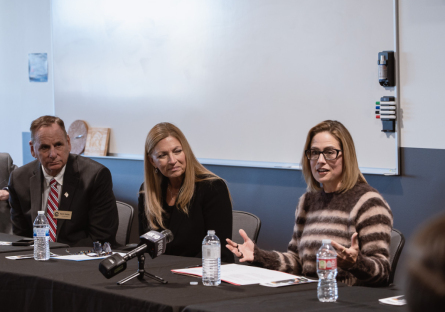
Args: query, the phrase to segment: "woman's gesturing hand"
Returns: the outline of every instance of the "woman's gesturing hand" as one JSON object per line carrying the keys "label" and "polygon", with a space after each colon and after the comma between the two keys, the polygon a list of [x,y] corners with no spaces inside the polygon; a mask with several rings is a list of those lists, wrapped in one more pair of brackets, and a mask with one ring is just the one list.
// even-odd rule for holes
{"label": "woman's gesturing hand", "polygon": [[247,235],[244,230],[240,229],[239,232],[244,241],[244,243],[242,244],[238,244],[229,239],[226,239],[227,243],[229,243],[225,246],[233,253],[238,257],[240,262],[244,262],[248,261],[250,262],[254,260],[254,244],[250,238]]}
{"label": "woman's gesturing hand", "polygon": [[337,264],[339,268],[346,269],[351,268],[356,263],[358,256],[359,250],[358,237],[357,239],[358,233],[354,233],[351,238],[351,247],[347,248],[339,244],[334,241],[331,242],[333,247],[336,249],[337,253]]}

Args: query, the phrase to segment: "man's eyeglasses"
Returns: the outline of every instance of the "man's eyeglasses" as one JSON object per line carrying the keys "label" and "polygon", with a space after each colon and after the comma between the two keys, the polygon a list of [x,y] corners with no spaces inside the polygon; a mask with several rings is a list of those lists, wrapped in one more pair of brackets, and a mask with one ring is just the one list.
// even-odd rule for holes
{"label": "man's eyeglasses", "polygon": [[321,153],[324,156],[325,160],[334,160],[338,158],[339,154],[342,150],[336,149],[329,149],[324,151],[320,151],[311,149],[307,150],[305,152],[306,157],[310,160],[318,160]]}
{"label": "man's eyeglasses", "polygon": [[100,242],[93,242],[93,250],[82,251],[75,253],[70,253],[68,249],[66,249],[66,252],[70,255],[83,255],[91,257],[101,257],[109,255],[113,254],[112,253],[111,247],[109,243],[107,242],[104,243],[103,248]]}

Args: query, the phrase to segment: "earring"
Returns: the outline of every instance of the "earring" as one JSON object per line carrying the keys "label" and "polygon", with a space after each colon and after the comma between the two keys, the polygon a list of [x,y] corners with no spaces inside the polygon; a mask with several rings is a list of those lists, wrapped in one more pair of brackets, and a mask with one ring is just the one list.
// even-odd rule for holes
{"label": "earring", "polygon": [[155,168],[155,171],[154,171],[156,175],[158,172],[158,168]]}

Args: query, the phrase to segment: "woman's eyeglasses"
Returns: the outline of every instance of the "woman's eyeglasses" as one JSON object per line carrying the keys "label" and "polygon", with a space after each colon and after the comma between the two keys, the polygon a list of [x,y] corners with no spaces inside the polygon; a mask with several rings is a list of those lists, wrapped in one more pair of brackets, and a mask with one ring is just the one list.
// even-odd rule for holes
{"label": "woman's eyeglasses", "polygon": [[342,150],[336,149],[330,149],[322,151],[315,150],[311,149],[307,150],[305,152],[306,157],[310,160],[318,160],[321,153],[324,156],[325,160],[334,160],[338,158],[339,154]]}

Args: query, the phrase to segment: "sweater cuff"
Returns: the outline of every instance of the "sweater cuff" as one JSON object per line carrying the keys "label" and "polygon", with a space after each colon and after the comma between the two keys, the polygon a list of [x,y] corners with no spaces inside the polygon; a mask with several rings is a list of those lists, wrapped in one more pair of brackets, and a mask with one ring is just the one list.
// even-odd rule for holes
{"label": "sweater cuff", "polygon": [[362,263],[363,259],[362,254],[361,256],[361,252],[359,252],[355,263],[350,267],[346,269],[342,269],[345,271],[347,271],[353,274],[354,272],[355,271],[356,271],[359,266],[360,268],[360,263]]}
{"label": "sweater cuff", "polygon": [[275,269],[279,267],[280,265],[279,258],[278,256],[275,252],[271,251],[261,250],[255,243],[254,250],[254,259],[251,264],[255,266],[261,267],[269,269]]}

